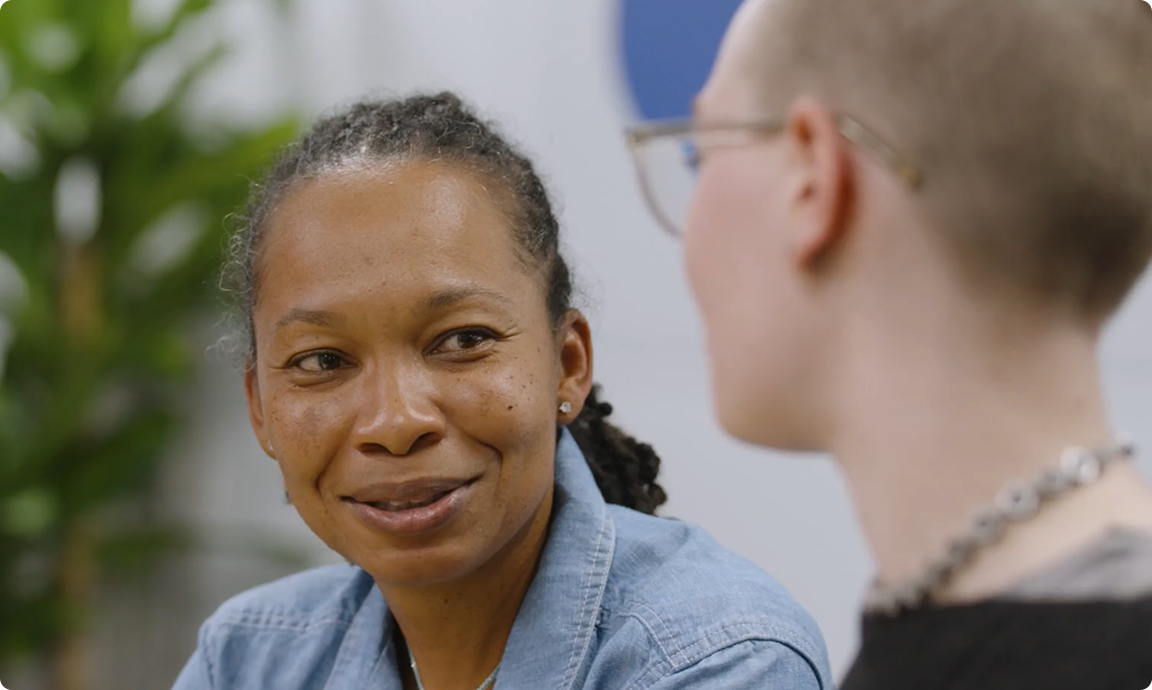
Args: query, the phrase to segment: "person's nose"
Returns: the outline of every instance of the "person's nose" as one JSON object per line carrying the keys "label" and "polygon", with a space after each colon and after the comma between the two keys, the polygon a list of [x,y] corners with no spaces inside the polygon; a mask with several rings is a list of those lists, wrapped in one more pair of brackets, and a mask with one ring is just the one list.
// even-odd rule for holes
{"label": "person's nose", "polygon": [[387,454],[394,456],[404,456],[436,443],[445,435],[445,418],[433,399],[434,386],[427,376],[416,367],[399,364],[379,368],[368,380],[369,394],[365,396],[365,406],[353,432],[353,445],[359,451],[367,455]]}

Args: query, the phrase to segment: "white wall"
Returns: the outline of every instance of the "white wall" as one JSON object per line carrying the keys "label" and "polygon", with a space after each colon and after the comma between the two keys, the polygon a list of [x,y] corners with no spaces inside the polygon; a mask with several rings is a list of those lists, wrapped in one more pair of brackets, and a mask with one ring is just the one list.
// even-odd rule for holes
{"label": "white wall", "polygon": [[[559,201],[570,253],[587,293],[596,333],[598,375],[627,429],[655,445],[665,459],[663,478],[672,500],[665,513],[703,524],[724,544],[752,559],[780,579],[815,616],[823,628],[835,668],[843,670],[857,642],[855,611],[871,567],[840,479],[831,464],[818,458],[789,458],[745,447],[723,437],[712,420],[701,336],[680,270],[678,244],[660,234],[637,194],[621,129],[631,117],[617,68],[613,0],[303,0],[286,39],[278,41],[257,1],[236,0],[224,24],[245,41],[244,55],[205,92],[205,108],[254,116],[290,102],[314,113],[374,90],[455,89],[498,118],[538,161]],[[254,526],[314,547],[318,559],[328,558],[283,501],[275,468],[259,451],[249,432],[237,374],[218,358],[206,357],[204,375],[197,388],[196,418],[171,477],[172,510],[228,530],[227,525]],[[1152,444],[1152,426],[1146,413],[1152,403],[1152,291],[1147,283],[1109,339],[1106,366],[1120,424],[1140,439]],[[203,615],[228,592],[249,585],[259,574],[236,565],[199,563],[190,617]]]}

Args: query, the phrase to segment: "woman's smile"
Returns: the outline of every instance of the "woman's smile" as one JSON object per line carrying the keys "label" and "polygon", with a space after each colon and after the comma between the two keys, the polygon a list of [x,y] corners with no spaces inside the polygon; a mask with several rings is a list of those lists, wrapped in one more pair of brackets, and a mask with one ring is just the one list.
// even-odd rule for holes
{"label": "woman's smile", "polygon": [[448,478],[423,478],[397,483],[380,483],[363,488],[341,499],[353,512],[357,518],[370,528],[396,535],[425,533],[444,526],[463,513],[480,476],[462,479]]}

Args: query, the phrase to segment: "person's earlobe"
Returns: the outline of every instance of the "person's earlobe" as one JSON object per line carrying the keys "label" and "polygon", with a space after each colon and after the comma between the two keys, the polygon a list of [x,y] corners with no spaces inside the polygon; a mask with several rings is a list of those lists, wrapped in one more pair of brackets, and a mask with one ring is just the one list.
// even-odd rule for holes
{"label": "person's earlobe", "polygon": [[561,335],[560,350],[561,374],[557,401],[558,421],[562,424],[570,423],[578,417],[591,390],[593,382],[593,352],[590,326],[582,313],[577,310],[571,310],[565,318]]}
{"label": "person's earlobe", "polygon": [[847,148],[849,144],[840,132],[835,115],[824,105],[810,97],[800,97],[793,105],[789,115],[786,135],[794,154],[795,174],[791,197],[792,210],[798,218],[790,245],[793,259],[804,266],[813,266],[833,252],[843,238],[851,202],[851,167]]}

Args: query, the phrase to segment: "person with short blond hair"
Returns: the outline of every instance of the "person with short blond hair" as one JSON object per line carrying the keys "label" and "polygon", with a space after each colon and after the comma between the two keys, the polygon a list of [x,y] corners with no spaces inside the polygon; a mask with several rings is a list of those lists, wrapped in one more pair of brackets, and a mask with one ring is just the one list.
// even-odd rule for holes
{"label": "person with short blond hair", "polygon": [[[866,601],[862,646],[843,689],[1144,689],[1152,675],[1152,493],[1131,459],[1137,449],[1110,424],[1098,362],[1101,331],[1139,281],[1152,255],[1152,10],[1138,0],[747,0],[734,20],[691,122],[639,126],[630,133],[649,201],[670,231],[684,234],[687,271],[708,332],[717,414],[726,430],[745,441],[784,450],[830,452],[844,473],[878,570]],[[648,151],[675,142],[690,153],[691,205],[667,195],[668,167],[650,167]]]}

